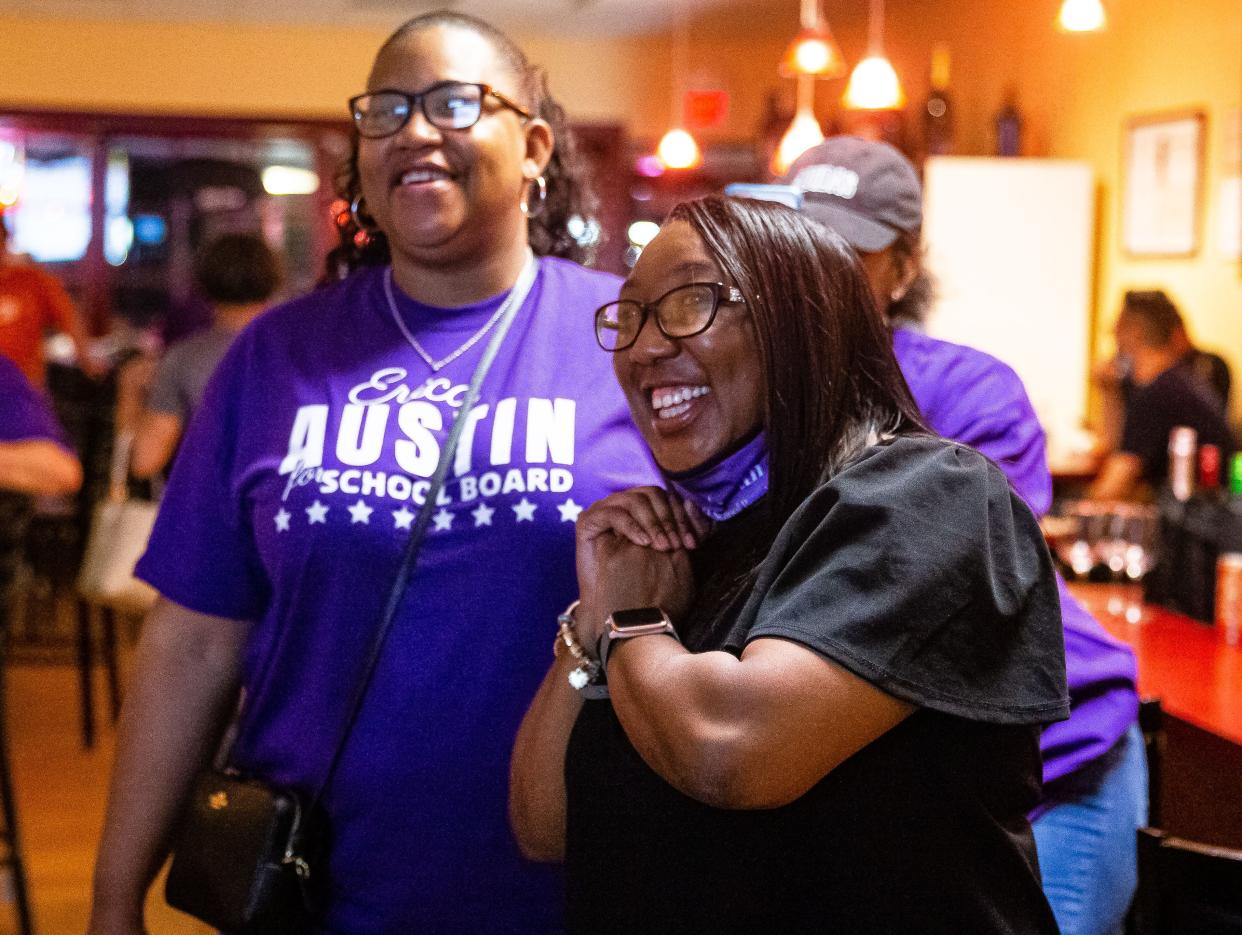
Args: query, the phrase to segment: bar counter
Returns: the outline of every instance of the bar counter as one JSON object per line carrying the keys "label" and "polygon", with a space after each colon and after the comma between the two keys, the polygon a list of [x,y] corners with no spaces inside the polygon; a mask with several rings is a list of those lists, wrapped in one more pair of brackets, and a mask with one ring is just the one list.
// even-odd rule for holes
{"label": "bar counter", "polygon": [[1167,713],[1242,746],[1242,645],[1229,645],[1217,628],[1155,605],[1143,604],[1139,622],[1129,622],[1124,615],[1128,596],[1123,586],[1073,583],[1069,588],[1112,635],[1129,644],[1137,655],[1140,693],[1145,697],[1159,697]]}
{"label": "bar counter", "polygon": [[1217,628],[1152,604],[1142,604],[1126,586],[1072,583],[1069,588],[1111,634],[1131,646],[1137,657],[1140,696],[1160,699],[1166,715],[1160,826],[1175,834],[1209,844],[1242,849],[1242,645],[1229,645]]}

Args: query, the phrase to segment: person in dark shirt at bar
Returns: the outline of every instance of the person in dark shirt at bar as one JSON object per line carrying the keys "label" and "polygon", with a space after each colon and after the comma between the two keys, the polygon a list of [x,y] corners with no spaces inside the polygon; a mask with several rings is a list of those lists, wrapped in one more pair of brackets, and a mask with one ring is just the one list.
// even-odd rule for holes
{"label": "person in dark shirt at bar", "polygon": [[[1106,500],[1129,499],[1141,493],[1142,485],[1159,486],[1167,481],[1169,433],[1176,425],[1194,428],[1199,443],[1218,446],[1226,458],[1236,449],[1236,442],[1214,390],[1185,361],[1185,349],[1176,336],[1184,327],[1177,309],[1162,291],[1128,291],[1114,330],[1118,351],[1115,370],[1129,377],[1134,387],[1124,403],[1120,441],[1115,451],[1108,455],[1088,491],[1089,498]],[[1116,411],[1116,399],[1110,405]]]}

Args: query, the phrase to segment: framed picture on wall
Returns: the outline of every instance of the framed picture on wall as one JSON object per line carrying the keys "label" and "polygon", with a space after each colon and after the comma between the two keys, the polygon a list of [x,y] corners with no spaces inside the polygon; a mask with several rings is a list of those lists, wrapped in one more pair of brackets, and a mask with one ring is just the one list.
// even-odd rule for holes
{"label": "framed picture on wall", "polygon": [[1202,214],[1206,117],[1203,111],[1185,112],[1135,117],[1126,122],[1123,141],[1123,193],[1121,205],[1122,247],[1127,254],[1139,257],[1189,257],[1198,252]]}

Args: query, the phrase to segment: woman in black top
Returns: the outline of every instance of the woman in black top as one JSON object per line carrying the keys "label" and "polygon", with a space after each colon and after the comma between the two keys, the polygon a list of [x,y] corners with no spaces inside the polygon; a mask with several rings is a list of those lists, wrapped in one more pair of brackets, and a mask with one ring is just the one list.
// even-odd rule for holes
{"label": "woman in black top", "polygon": [[[597,332],[670,489],[640,488],[597,502],[577,522],[580,603],[562,628],[564,645],[521,727],[514,755],[510,812],[517,837],[528,857],[565,861],[570,932],[1056,933],[1041,887],[1027,812],[1038,799],[1040,726],[1068,713],[1057,592],[1038,524],[995,466],[972,450],[932,436],[922,427],[861,272],[844,242],[777,204],[709,198],[679,206],[624,285],[620,300],[597,312]],[[574,689],[602,653],[605,667],[581,693]]]}

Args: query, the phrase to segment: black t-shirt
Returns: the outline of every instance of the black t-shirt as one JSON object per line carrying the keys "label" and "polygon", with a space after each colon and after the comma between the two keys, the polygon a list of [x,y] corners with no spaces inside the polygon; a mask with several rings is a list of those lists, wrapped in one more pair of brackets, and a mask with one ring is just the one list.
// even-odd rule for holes
{"label": "black t-shirt", "polygon": [[[566,761],[568,926],[571,933],[968,933],[1056,933],[1056,925],[1040,888],[1034,844],[1026,814],[1040,796],[1039,727],[1068,715],[1058,593],[1037,522],[998,469],[975,451],[935,438],[906,437],[872,448],[807,499],[786,523],[760,567],[754,586],[717,622],[692,621],[685,642],[695,651],[722,649],[738,654],[751,638],[778,637],[800,642],[920,710],[828,774],[799,800],[778,809],[736,812],[712,808],[679,793],[650,769],[631,746],[608,701],[587,701],[571,735]],[[696,577],[711,576],[713,558],[748,531],[745,514],[719,528],[695,555]]]}
{"label": "black t-shirt", "polygon": [[1143,479],[1153,484],[1164,483],[1168,474],[1168,448],[1170,431],[1177,426],[1188,426],[1196,430],[1199,444],[1214,444],[1222,449],[1223,463],[1236,448],[1233,436],[1218,402],[1210,389],[1183,365],[1179,364],[1169,368],[1148,384],[1135,387],[1127,404],[1120,451],[1138,456],[1143,465]]}

